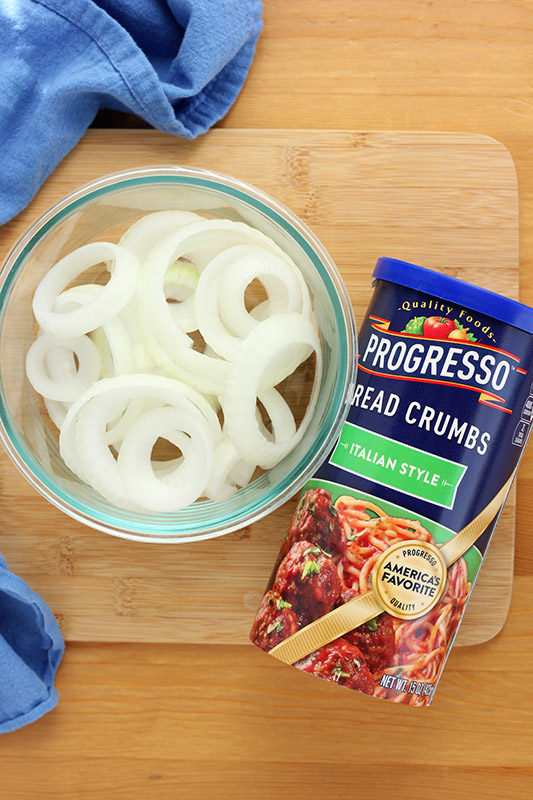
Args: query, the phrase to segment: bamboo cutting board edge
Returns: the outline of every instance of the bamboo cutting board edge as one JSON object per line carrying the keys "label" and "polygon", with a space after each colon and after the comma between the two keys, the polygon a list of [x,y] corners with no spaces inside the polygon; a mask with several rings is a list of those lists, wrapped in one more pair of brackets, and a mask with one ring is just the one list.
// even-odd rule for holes
{"label": "bamboo cutting board edge", "polygon": [[[471,134],[322,131],[233,131],[218,129],[196,142],[181,142],[153,131],[91,131],[52,176],[27,211],[4,227],[6,239],[14,240],[36,216],[72,189],[103,174],[133,166],[171,163],[179,152],[180,162],[233,174],[259,186],[280,199],[308,222],[331,252],[349,282],[369,273],[366,251],[381,255],[375,248],[372,224],[386,233],[387,214],[393,233],[386,241],[391,254],[406,258],[402,248],[413,251],[413,221],[394,217],[393,203],[410,201],[416,209],[426,207],[436,173],[434,159],[445,158],[456,179],[452,188],[448,175],[439,176],[459,208],[447,208],[447,223],[436,220],[431,208],[417,222],[420,240],[410,260],[437,266],[451,249],[445,236],[454,230],[462,248],[457,274],[463,277],[467,266],[480,283],[486,274],[482,237],[491,237],[491,227],[481,222],[453,229],[454,214],[461,223],[461,192],[472,195],[473,211],[495,211],[496,233],[500,235],[501,276],[491,288],[517,296],[518,288],[516,175],[510,154],[495,139]],[[145,548],[161,554],[160,547],[121,542],[81,528],[37,497],[10,465],[2,463],[4,489],[2,507],[9,506],[8,521],[31,530],[37,518],[42,518],[47,533],[26,534],[26,552],[17,537],[8,535],[1,546],[13,569],[26,577],[57,611],[67,639],[114,641],[208,641],[242,642],[258,602],[261,583],[266,582],[281,537],[268,536],[265,529],[285,526],[293,501],[250,529],[209,543],[211,560],[220,559],[252,572],[236,617],[239,633],[218,618],[216,602],[203,611],[195,609],[187,622],[184,612],[166,601],[180,577],[180,563],[163,564],[159,554],[146,574],[137,575],[137,559],[144,556]],[[459,645],[487,641],[499,631],[505,620],[510,600],[514,539],[514,493],[504,512],[457,640]],[[381,223],[367,219],[358,257],[362,264],[346,260],[351,253],[351,229],[331,226],[322,209],[340,209],[332,187],[344,177],[338,165],[344,156],[356,164],[355,189],[364,194],[371,210],[381,208],[386,218]],[[187,568],[180,585],[186,590],[195,559],[206,557],[206,550],[196,545],[179,559]],[[491,601],[489,622],[481,612],[487,606],[484,583],[500,598],[496,608]],[[274,168],[268,175],[257,154],[270,154]],[[10,492],[25,504],[15,512],[6,499]],[[366,302],[351,291],[359,318]],[[433,246],[430,259],[417,256],[427,245],[428,235]],[[437,186],[435,206],[443,208],[442,186]],[[252,563],[254,548],[260,548],[261,563]],[[383,202],[384,194],[391,196],[389,207]],[[36,567],[35,555],[43,559]],[[232,591],[224,581],[226,595]]]}

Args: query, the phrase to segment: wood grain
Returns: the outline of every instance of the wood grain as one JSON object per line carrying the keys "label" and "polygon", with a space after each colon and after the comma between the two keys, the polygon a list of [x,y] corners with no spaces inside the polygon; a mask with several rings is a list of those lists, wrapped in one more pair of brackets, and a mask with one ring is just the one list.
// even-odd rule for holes
{"label": "wood grain", "polygon": [[[1,738],[2,796],[9,800],[112,800],[156,798],[160,800],[266,800],[277,793],[295,800],[340,800],[360,794],[373,800],[473,800],[530,800],[533,781],[533,664],[532,641],[533,555],[529,501],[533,494],[533,449],[522,460],[518,481],[515,577],[510,615],[502,633],[485,645],[453,649],[436,699],[430,709],[397,709],[335,689],[282,666],[250,647],[70,643],[57,678],[62,699],[57,709],[33,725]],[[327,0],[265,0],[265,25],[245,88],[221,125],[227,129],[245,128],[441,130],[483,133],[500,140],[512,154],[517,169],[520,198],[521,301],[533,306],[533,90],[531,53],[533,5],[525,0]]]}
{"label": "wood grain", "polygon": [[[303,131],[226,131],[216,131],[198,143],[181,143],[153,131],[91,132],[51,177],[34,203],[4,230],[3,243],[16,238],[35,216],[72,189],[110,171],[173,162],[218,169],[253,183],[276,196],[307,221],[332,254],[345,280],[360,323],[371,294],[370,275],[377,255],[386,254],[434,267],[516,298],[518,294],[517,196],[514,166],[506,150],[489,138],[470,134]],[[165,547],[117,541],[81,527],[39,499],[3,455],[0,461],[4,526],[2,546],[10,565],[47,599],[60,618],[64,634],[68,640],[227,643],[246,643],[249,629],[296,501],[292,500],[253,527],[216,541]],[[515,495],[509,501],[459,635],[458,644],[474,644],[489,639],[501,629],[507,615],[512,579]]]}
{"label": "wood grain", "polygon": [[[47,797],[57,800],[134,797],[195,798],[266,800],[278,789],[293,798],[342,798],[351,793],[377,798],[446,800],[451,795],[459,800],[512,798],[530,800],[533,729],[530,725],[533,685],[515,665],[517,652],[524,663],[533,657],[533,637],[524,637],[523,616],[529,614],[528,581],[518,578],[510,621],[498,639],[478,647],[455,649],[431,709],[402,707],[361,696],[293,670],[251,647],[109,644],[73,644],[68,648],[61,670],[61,701],[57,711],[37,724],[8,736],[2,743],[4,785],[14,787],[8,800],[23,800],[42,791],[42,773],[46,776]],[[361,753],[370,769],[361,769]]]}

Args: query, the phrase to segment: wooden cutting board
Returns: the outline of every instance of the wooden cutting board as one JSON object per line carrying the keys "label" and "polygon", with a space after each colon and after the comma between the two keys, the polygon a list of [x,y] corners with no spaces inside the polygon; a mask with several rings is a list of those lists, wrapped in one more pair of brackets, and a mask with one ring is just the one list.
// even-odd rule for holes
{"label": "wooden cutting board", "polygon": [[[221,171],[253,183],[290,207],[308,223],[330,252],[346,279],[359,325],[371,294],[371,273],[377,257],[387,255],[438,269],[517,299],[519,282],[517,185],[514,165],[508,152],[495,140],[479,135],[451,133],[217,130],[192,143],[149,131],[92,131],[59,166],[27,210],[0,230],[0,253],[3,257],[23,231],[51,205],[78,186],[107,173],[140,166],[176,164],[192,165]],[[60,513],[34,492],[2,453],[0,460],[2,526],[0,547],[12,569],[26,579],[51,604],[67,640],[244,643],[295,504],[292,500],[255,526],[216,540],[186,545],[149,545],[124,541],[87,529]],[[476,644],[494,637],[507,617],[513,572],[515,500],[514,490],[499,525],[458,637],[458,644]]]}

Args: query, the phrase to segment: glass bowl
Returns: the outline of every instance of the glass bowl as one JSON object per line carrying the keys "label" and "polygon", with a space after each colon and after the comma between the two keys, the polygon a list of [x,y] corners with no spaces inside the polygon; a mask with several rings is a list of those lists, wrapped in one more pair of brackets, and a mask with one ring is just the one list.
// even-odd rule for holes
{"label": "glass bowl", "polygon": [[[160,167],[134,170],[107,176],[79,189],[44,214],[17,243],[0,273],[0,438],[10,458],[31,485],[51,503],[81,523],[118,537],[147,542],[184,542],[219,536],[252,524],[281,505],[303,486],[335,443],[348,412],[355,384],[356,362],[356,335],[352,308],[344,283],[332,260],[317,238],[294,214],[261,191],[234,178],[204,170],[178,167]],[[114,506],[65,467],[58,450],[58,432],[44,412],[42,400],[29,384],[25,372],[25,355],[38,331],[31,308],[35,288],[48,269],[69,251],[92,241],[117,241],[125,229],[144,214],[165,209],[192,210],[209,217],[243,221],[271,237],[299,266],[309,287],[320,332],[324,368],[318,400],[310,425],[298,445],[285,459],[223,502],[201,500],[175,513],[134,513]]]}

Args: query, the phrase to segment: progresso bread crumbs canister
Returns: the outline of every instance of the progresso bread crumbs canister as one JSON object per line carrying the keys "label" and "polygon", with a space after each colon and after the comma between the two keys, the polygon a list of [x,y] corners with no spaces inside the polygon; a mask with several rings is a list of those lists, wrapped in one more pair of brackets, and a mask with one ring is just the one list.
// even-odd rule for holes
{"label": "progresso bread crumbs canister", "polygon": [[374,272],[375,291],[360,333],[359,372],[352,407],[335,448],[303,491],[282,546],[277,565],[251,631],[251,640],[259,647],[298,669],[354,690],[398,703],[428,706],[432,698],[530,432],[533,414],[533,310],[512,300],[433,271],[390,258],[380,258]]}

